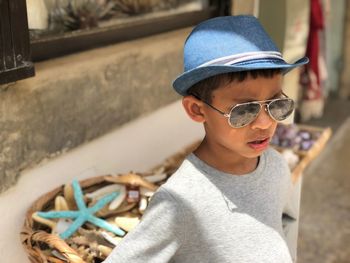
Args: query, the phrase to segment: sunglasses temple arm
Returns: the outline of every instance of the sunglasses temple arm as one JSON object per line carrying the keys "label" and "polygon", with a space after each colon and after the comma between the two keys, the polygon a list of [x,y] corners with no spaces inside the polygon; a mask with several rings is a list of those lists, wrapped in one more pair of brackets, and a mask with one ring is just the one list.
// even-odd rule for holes
{"label": "sunglasses temple arm", "polygon": [[213,106],[207,102],[201,99],[201,98],[194,94],[191,94],[191,95],[204,103],[208,106],[222,115],[226,117],[230,116],[228,115],[230,114],[225,113],[218,109]]}

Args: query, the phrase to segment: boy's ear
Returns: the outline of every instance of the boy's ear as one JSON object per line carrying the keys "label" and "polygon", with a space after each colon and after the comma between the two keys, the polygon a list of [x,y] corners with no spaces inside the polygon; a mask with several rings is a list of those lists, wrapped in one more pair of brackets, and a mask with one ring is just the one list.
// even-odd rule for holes
{"label": "boy's ear", "polygon": [[199,100],[193,96],[189,95],[183,97],[182,102],[184,108],[188,116],[193,120],[201,123],[205,122],[205,116],[203,113],[203,103]]}

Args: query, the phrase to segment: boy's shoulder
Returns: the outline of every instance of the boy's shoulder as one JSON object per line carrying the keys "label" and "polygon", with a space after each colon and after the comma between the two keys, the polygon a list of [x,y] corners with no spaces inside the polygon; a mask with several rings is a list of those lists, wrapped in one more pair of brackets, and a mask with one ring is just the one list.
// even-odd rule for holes
{"label": "boy's shoulder", "polygon": [[[201,181],[207,180],[205,175],[203,177],[203,171],[201,167],[204,162],[196,163],[199,157],[195,157],[192,153],[187,156],[178,169],[168,180],[165,184],[172,187],[183,188],[188,188],[184,186],[192,187],[196,185]],[[273,169],[278,168],[277,170],[285,169],[289,170],[287,162],[281,153],[274,148],[270,146],[262,155],[263,160],[268,169]]]}
{"label": "boy's shoulder", "polygon": [[287,162],[280,152],[275,149],[274,148],[270,146],[267,150],[266,152],[267,156],[267,162],[269,162],[273,164],[281,167],[282,168],[288,168],[289,170]]}
{"label": "boy's shoulder", "polygon": [[272,147],[270,146],[266,152],[267,156],[266,161],[267,172],[271,178],[272,180],[276,180],[283,184],[283,183],[288,184],[286,185],[291,184],[291,171],[286,160],[281,153]]}
{"label": "boy's shoulder", "polygon": [[278,151],[274,148],[270,146],[270,147],[267,148],[266,153],[271,159],[283,162],[284,160],[284,159],[280,152]]}
{"label": "boy's shoulder", "polygon": [[202,178],[200,178],[200,171],[194,166],[192,164],[188,159],[191,154],[187,156],[186,157],[178,168],[170,177],[165,184],[162,185],[163,187],[168,188],[176,189],[179,191],[183,190],[187,190],[190,187],[192,187],[197,184]]}
{"label": "boy's shoulder", "polygon": [[179,196],[186,199],[193,199],[198,193],[203,191],[203,189],[210,187],[210,183],[204,174],[194,165],[189,161],[190,153],[183,161],[179,167],[169,178],[161,187],[162,189],[166,191],[170,194],[174,196]]}
{"label": "boy's shoulder", "polygon": [[[185,159],[173,175],[171,175],[167,182],[162,185],[162,188],[174,196],[180,196],[188,198],[195,198],[199,192],[209,192],[214,191],[215,186],[215,182],[209,178],[205,171],[201,170],[201,164],[196,164],[196,158],[190,153]],[[282,155],[276,149],[269,147],[262,155],[262,164],[263,168],[258,169],[261,173],[268,174],[268,177],[276,179],[283,179],[281,178],[290,176],[290,170],[286,161]],[[238,184],[238,181],[234,182]]]}

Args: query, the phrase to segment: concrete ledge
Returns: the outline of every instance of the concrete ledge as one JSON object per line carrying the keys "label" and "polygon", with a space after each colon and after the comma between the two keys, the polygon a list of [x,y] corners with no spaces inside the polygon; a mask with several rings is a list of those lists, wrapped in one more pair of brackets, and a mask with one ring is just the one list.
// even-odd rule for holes
{"label": "concrete ledge", "polygon": [[143,115],[172,102],[179,98],[171,87],[171,82],[182,70],[182,49],[184,40],[190,29],[186,29],[110,46],[36,64],[36,77],[5,86],[0,89],[0,98],[1,102],[0,121],[1,130],[0,137],[0,193],[14,184],[21,170],[34,166],[45,158],[50,158],[104,134],[114,128],[124,124],[137,117]]}

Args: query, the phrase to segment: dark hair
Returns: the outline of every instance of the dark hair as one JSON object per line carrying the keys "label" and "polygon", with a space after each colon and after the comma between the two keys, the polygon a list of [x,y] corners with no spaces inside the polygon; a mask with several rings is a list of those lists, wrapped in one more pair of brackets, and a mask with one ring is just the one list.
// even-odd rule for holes
{"label": "dark hair", "polygon": [[210,77],[200,81],[189,88],[187,92],[188,95],[194,95],[207,102],[211,104],[212,92],[215,90],[234,81],[241,82],[245,80],[250,76],[255,79],[258,77],[271,78],[278,74],[282,74],[282,69],[258,69],[260,70],[255,70],[235,72],[221,74]]}

